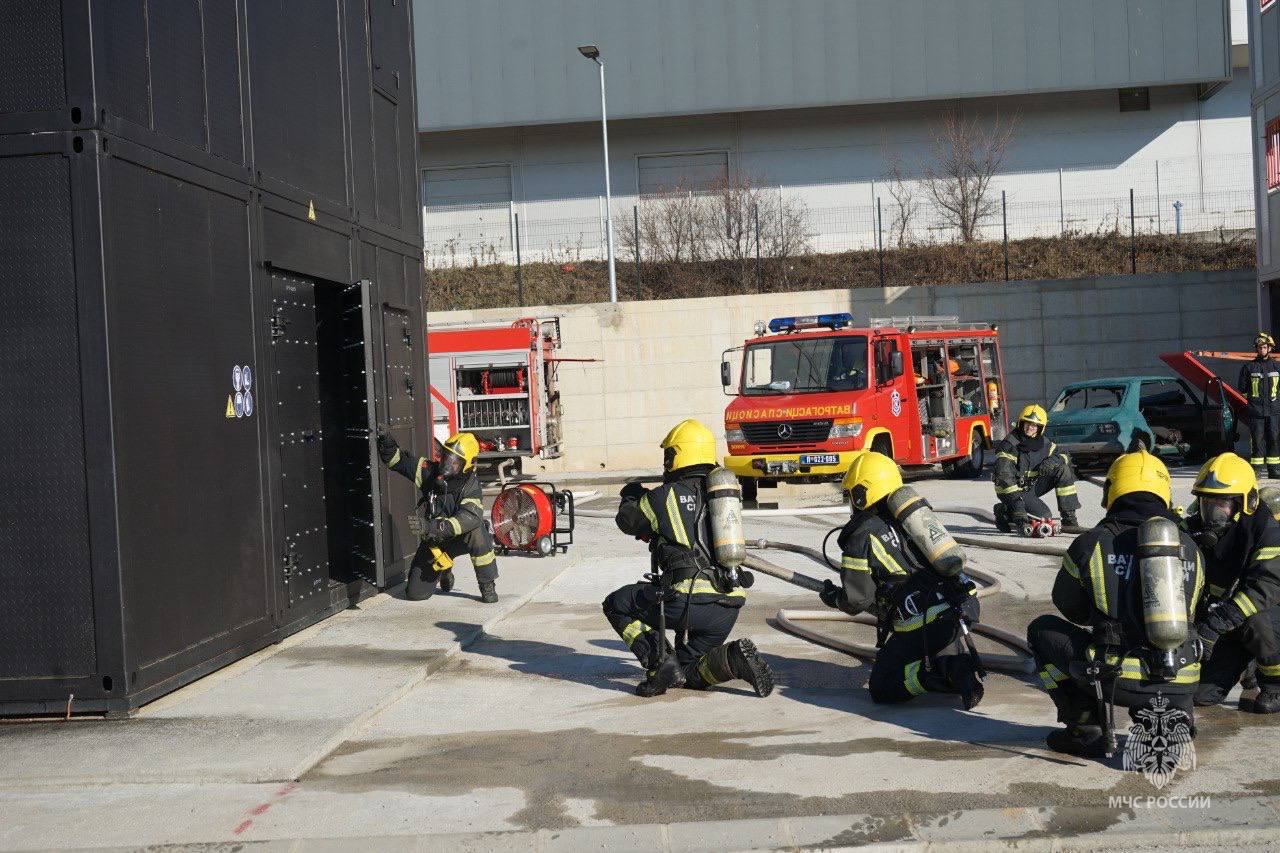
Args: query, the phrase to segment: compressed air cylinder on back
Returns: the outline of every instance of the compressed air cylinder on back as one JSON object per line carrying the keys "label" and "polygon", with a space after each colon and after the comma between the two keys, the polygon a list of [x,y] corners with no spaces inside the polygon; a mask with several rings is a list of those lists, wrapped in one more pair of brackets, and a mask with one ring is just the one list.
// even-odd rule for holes
{"label": "compressed air cylinder on back", "polygon": [[708,511],[712,550],[715,561],[724,568],[735,569],[741,566],[747,555],[742,512],[741,491],[737,478],[733,473],[722,467],[716,467],[707,475]]}
{"label": "compressed air cylinder on back", "polygon": [[1280,487],[1274,486],[1266,486],[1259,489],[1259,494],[1262,504],[1278,519],[1280,519]]}
{"label": "compressed air cylinder on back", "polygon": [[964,571],[966,555],[922,497],[910,486],[902,486],[886,498],[887,507],[934,572],[943,577],[955,577]]}
{"label": "compressed air cylinder on back", "polygon": [[1142,588],[1143,617],[1148,641],[1157,649],[1170,653],[1187,641],[1189,632],[1180,531],[1172,521],[1164,518],[1151,518],[1141,524],[1138,530],[1137,551]]}

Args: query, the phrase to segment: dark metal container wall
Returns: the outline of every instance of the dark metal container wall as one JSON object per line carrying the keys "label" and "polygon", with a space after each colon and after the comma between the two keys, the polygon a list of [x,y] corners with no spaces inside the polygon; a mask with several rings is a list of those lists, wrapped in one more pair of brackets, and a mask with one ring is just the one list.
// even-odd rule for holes
{"label": "dark metal container wall", "polygon": [[404,575],[414,543],[403,522],[415,502],[411,483],[389,476],[372,456],[371,426],[376,422],[416,449],[426,445],[421,226],[417,195],[411,4],[403,0],[10,0],[0,7],[0,218],[0,363],[6,387],[0,410],[0,714],[125,712],[314,622]]}

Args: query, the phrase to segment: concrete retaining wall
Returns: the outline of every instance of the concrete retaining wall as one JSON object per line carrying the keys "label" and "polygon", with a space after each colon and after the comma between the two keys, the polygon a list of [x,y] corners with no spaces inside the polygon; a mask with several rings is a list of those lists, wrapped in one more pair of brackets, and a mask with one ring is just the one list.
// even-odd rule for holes
{"label": "concrete retaining wall", "polygon": [[541,463],[541,470],[552,472],[655,468],[662,459],[656,445],[671,425],[686,417],[697,417],[721,434],[723,411],[729,400],[718,385],[721,353],[751,335],[755,322],[777,316],[850,311],[860,323],[870,316],[938,314],[1000,324],[1009,396],[1016,405],[1050,399],[1065,382],[1114,375],[1169,372],[1158,359],[1159,353],[1189,349],[1247,349],[1256,325],[1254,269],[1206,273],[1167,274],[957,286],[899,287],[738,296],[718,298],[442,312],[429,316],[430,324],[475,320],[510,320],[520,316],[562,316],[563,357],[600,359],[592,364],[562,364],[560,373],[565,424],[563,457]]}

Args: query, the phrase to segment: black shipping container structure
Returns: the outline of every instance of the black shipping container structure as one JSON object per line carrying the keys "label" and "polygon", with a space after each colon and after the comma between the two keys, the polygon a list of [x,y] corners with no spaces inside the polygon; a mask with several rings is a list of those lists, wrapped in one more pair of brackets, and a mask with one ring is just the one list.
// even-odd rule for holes
{"label": "black shipping container structure", "polygon": [[413,485],[378,465],[369,426],[376,421],[416,450],[426,443],[421,214],[417,196],[415,103],[410,0],[3,0],[0,4],[0,369],[0,714],[122,713],[319,620],[403,576],[414,544],[403,521],[414,505]]}

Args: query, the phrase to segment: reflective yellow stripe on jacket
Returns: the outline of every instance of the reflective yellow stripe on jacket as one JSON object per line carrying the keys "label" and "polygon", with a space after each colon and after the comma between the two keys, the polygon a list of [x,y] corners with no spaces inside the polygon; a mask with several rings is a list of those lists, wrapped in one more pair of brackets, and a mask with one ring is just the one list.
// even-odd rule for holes
{"label": "reflective yellow stripe on jacket", "polygon": [[673,592],[684,594],[708,594],[732,597],[746,598],[745,589],[737,588],[727,593],[719,591],[710,581],[703,579],[687,579],[674,583],[671,588]]}

